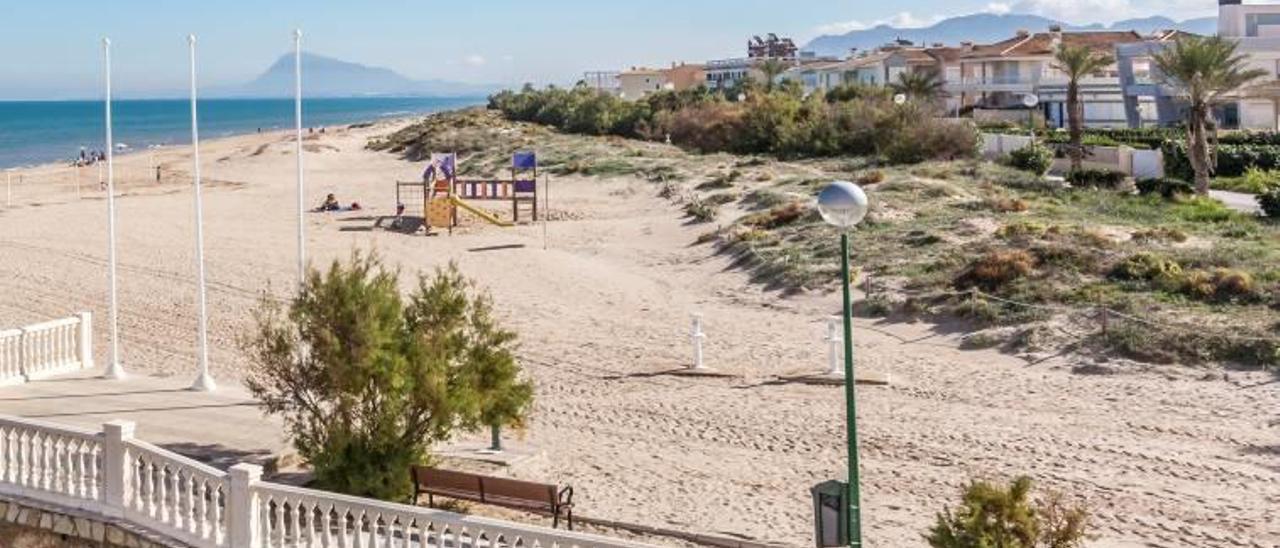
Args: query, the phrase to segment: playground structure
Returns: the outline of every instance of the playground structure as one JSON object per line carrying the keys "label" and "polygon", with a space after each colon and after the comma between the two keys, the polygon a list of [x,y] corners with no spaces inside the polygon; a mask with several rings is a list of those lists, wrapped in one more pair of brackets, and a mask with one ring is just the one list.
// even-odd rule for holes
{"label": "playground structure", "polygon": [[[496,226],[509,227],[521,222],[522,210],[527,212],[527,218],[536,222],[538,218],[538,175],[536,154],[532,152],[516,152],[512,158],[510,179],[461,179],[457,177],[457,153],[432,154],[430,163],[424,171],[421,182],[398,182],[396,189],[397,210],[401,211],[408,204],[422,204],[422,216],[428,228],[446,228],[451,231],[459,222],[459,209]],[[512,222],[507,222],[488,211],[474,205],[469,201],[510,201],[512,206]]]}

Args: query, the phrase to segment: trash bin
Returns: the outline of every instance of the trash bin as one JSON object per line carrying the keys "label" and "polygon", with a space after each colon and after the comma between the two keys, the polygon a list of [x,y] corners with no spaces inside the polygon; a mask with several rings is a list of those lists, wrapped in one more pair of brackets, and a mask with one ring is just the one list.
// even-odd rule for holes
{"label": "trash bin", "polygon": [[814,502],[815,514],[815,539],[817,548],[836,547],[848,546],[847,523],[848,506],[846,499],[848,488],[845,482],[832,480],[815,485],[811,490]]}

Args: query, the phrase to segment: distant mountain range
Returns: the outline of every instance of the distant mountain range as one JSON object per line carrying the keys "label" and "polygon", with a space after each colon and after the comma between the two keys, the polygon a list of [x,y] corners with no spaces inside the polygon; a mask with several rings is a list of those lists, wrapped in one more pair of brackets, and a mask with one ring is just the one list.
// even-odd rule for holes
{"label": "distant mountain range", "polygon": [[[496,85],[481,85],[439,80],[414,80],[389,69],[358,64],[314,54],[302,53],[303,90],[306,97],[451,97],[484,96],[500,88]],[[292,97],[294,90],[294,54],[285,54],[254,80],[244,85],[224,87],[210,91],[209,95],[228,97],[250,97],[259,98]]]}
{"label": "distant mountain range", "polygon": [[844,57],[855,47],[860,51],[874,49],[898,39],[910,40],[918,45],[941,43],[952,46],[964,41],[972,41],[980,44],[996,42],[1014,36],[1019,29],[1042,33],[1055,24],[1067,30],[1088,31],[1115,30],[1133,30],[1145,34],[1158,30],[1173,29],[1209,36],[1217,32],[1217,17],[1210,17],[1179,22],[1160,16],[1120,21],[1110,25],[1095,24],[1084,26],[1074,25],[1035,15],[982,13],[945,19],[929,27],[919,28],[896,28],[885,24],[840,35],[825,35],[814,39],[802,49],[824,55]]}

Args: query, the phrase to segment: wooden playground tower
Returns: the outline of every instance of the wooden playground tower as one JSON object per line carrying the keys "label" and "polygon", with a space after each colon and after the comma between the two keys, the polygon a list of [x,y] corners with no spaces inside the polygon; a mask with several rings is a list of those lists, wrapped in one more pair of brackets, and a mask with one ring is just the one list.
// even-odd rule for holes
{"label": "wooden playground tower", "polygon": [[[428,228],[446,228],[451,231],[459,222],[458,210],[461,209],[489,223],[505,227],[521,222],[522,210],[535,223],[538,219],[538,170],[536,154],[532,152],[517,152],[512,157],[509,179],[461,179],[457,177],[457,153],[432,154],[430,163],[424,172],[421,182],[398,182],[396,192],[398,209],[410,201],[422,200],[422,217]],[[469,201],[511,201],[512,221],[508,222],[479,207],[472,205]]]}

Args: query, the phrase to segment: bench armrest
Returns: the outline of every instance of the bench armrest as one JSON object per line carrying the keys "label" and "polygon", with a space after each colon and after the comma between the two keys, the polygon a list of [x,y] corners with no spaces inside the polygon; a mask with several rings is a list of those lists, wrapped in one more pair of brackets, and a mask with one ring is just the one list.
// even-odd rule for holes
{"label": "bench armrest", "polygon": [[564,507],[571,507],[573,503],[572,500],[574,491],[572,486],[566,486],[558,492],[557,500],[557,505]]}

